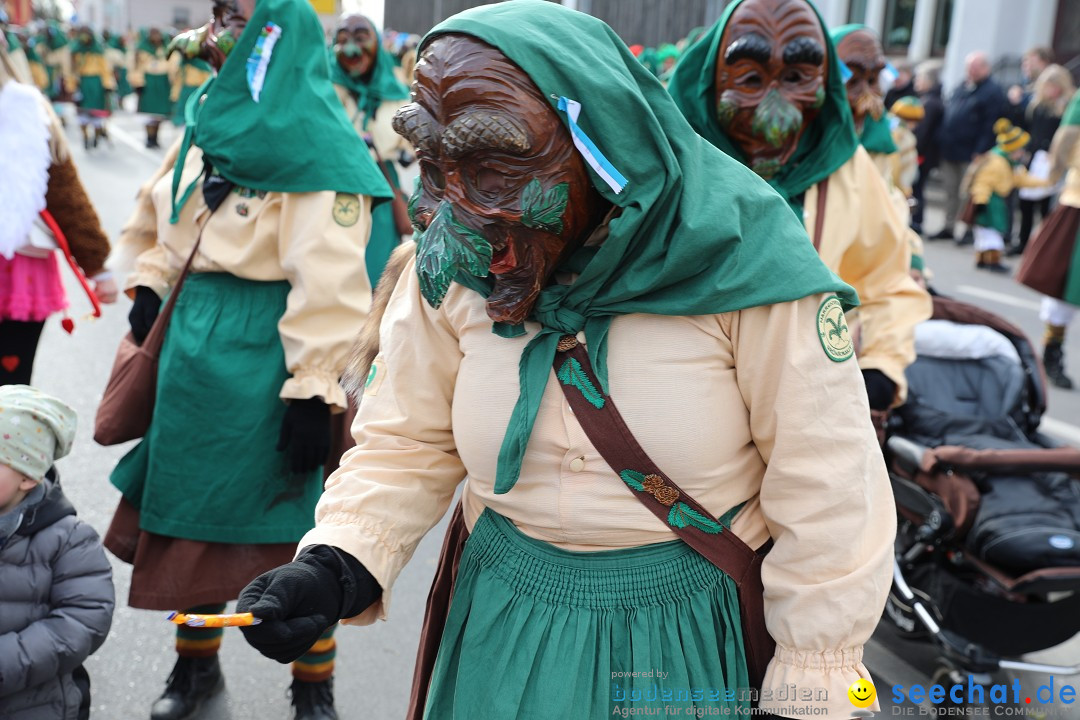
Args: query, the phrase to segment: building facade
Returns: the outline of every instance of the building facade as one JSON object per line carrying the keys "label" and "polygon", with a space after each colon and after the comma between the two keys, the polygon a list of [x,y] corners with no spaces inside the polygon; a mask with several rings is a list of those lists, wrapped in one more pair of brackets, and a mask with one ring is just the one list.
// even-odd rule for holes
{"label": "building facade", "polygon": [[[113,32],[123,32],[151,26],[181,29],[201,26],[209,19],[211,12],[211,0],[72,0],[75,12],[74,21],[87,24],[98,30],[109,30]],[[324,21],[327,26],[340,11],[341,0],[310,0]]]}

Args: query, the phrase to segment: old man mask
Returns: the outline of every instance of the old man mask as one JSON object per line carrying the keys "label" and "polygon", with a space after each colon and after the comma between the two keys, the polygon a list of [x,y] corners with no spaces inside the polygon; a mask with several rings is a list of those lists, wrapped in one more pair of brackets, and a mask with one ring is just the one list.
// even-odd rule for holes
{"label": "old man mask", "polygon": [[333,50],[339,64],[346,73],[353,77],[362,77],[370,73],[376,62],[378,51],[378,37],[376,29],[369,19],[360,14],[351,14],[343,17],[336,30]]}
{"label": "old man mask", "polygon": [[764,178],[771,178],[792,156],[806,127],[811,123],[824,103],[827,62],[825,36],[814,12],[805,0],[746,0],[733,13],[721,39],[716,68],[716,107],[719,124],[747,156],[751,167]]}
{"label": "old man mask", "polygon": [[886,63],[881,45],[875,33],[868,29],[857,29],[844,36],[837,44],[837,52],[840,58],[852,73],[846,82],[846,87],[849,103],[853,113],[857,133],[862,132],[865,119],[869,116],[876,121],[884,114],[884,104],[878,78]]}
{"label": "old man mask", "polygon": [[525,73],[498,50],[468,35],[443,35],[427,44],[416,67],[413,101],[394,117],[394,128],[415,146],[420,164],[419,184],[409,204],[417,245],[417,269],[423,295],[431,306],[439,307],[457,273],[494,277],[494,287],[487,301],[487,314],[496,322],[519,325],[529,316],[540,292],[564,258],[577,249],[599,223],[606,209],[568,133],[548,100]]}

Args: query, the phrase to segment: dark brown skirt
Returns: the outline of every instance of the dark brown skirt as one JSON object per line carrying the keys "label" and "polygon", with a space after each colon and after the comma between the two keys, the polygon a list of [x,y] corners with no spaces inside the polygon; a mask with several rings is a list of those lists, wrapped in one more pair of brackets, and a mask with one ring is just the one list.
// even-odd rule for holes
{"label": "dark brown skirt", "polygon": [[1019,282],[1045,295],[1059,300],[1066,299],[1066,289],[1071,274],[1078,271],[1072,267],[1078,231],[1080,227],[1080,209],[1059,204],[1043,222],[1037,230],[1025,251],[1016,278]]}
{"label": "dark brown skirt", "polygon": [[264,572],[291,561],[296,551],[296,543],[262,544],[233,544],[206,542],[162,536],[141,530],[139,524],[139,511],[122,497],[104,539],[104,546],[121,560],[133,565],[128,603],[131,607],[154,610],[181,610],[201,605],[221,603],[237,598],[241,590],[253,579]]}

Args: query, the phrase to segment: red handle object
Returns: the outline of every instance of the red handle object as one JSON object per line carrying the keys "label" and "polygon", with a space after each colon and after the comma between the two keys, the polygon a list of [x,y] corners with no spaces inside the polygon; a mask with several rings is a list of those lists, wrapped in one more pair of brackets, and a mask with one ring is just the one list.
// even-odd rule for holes
{"label": "red handle object", "polygon": [[[54,236],[58,246],[93,306],[93,317],[101,317],[102,311],[100,303],[96,295],[91,288],[85,275],[73,257],[66,237],[56,221],[46,208],[40,212],[40,216]],[[70,334],[73,326],[69,319],[65,319],[64,327]]]}

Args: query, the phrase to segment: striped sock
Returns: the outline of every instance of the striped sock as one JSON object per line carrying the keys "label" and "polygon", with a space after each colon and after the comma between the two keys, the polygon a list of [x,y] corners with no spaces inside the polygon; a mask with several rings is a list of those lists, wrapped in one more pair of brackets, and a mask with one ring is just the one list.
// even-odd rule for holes
{"label": "striped sock", "polygon": [[336,624],[328,629],[304,655],[292,664],[292,673],[294,678],[303,682],[322,682],[328,680],[333,674],[336,651],[336,642],[333,636],[337,626]]}
{"label": "striped sock", "polygon": [[1065,338],[1066,326],[1061,326],[1046,324],[1044,335],[1044,344],[1048,344],[1052,343],[1063,344]]}
{"label": "striped sock", "polygon": [[[176,651],[180,657],[211,657],[217,653],[221,645],[224,628],[195,628],[180,624],[177,628],[176,643]],[[200,606],[185,610],[184,613],[209,614],[215,614],[225,612],[226,603]]]}

